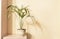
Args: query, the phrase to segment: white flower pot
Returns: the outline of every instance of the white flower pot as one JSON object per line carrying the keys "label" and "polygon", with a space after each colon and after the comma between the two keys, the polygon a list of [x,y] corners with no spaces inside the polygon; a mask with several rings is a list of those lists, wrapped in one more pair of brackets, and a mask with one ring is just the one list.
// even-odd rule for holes
{"label": "white flower pot", "polygon": [[22,35],[22,37],[25,33],[25,29],[18,29],[17,31],[18,35]]}

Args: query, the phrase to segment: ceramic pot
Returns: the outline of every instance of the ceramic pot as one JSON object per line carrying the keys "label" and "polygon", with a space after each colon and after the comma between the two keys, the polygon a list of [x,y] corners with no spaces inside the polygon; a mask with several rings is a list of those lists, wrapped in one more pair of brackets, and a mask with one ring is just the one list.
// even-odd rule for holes
{"label": "ceramic pot", "polygon": [[17,31],[18,35],[20,35],[24,36],[24,35],[26,31],[26,29],[18,29]]}

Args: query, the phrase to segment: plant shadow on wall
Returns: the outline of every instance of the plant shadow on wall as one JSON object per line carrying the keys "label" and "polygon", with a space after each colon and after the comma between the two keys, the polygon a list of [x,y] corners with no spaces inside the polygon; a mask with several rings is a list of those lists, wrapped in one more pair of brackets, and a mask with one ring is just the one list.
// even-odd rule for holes
{"label": "plant shadow on wall", "polygon": [[21,9],[16,6],[12,5],[10,5],[6,8],[8,8],[8,17],[9,19],[9,15],[12,13],[16,13],[15,12],[18,14],[20,21],[20,25],[19,23],[20,27],[18,30],[21,32],[19,32],[20,34],[18,35],[27,35],[27,38],[30,39],[31,39],[32,35],[30,33],[26,33],[26,29],[21,28],[23,27],[23,18],[26,17],[26,18],[29,17],[32,19],[34,25],[37,25],[41,30],[42,28],[40,24],[34,17],[35,16],[31,16],[28,8],[26,7],[22,7]]}
{"label": "plant shadow on wall", "polygon": [[29,33],[25,33],[24,37],[26,34],[27,38],[27,39],[31,39],[32,37],[33,36]]}

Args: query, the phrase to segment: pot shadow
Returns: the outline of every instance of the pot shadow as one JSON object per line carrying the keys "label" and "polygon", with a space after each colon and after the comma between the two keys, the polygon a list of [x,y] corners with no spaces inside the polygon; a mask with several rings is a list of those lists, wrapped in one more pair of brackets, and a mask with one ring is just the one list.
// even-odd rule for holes
{"label": "pot shadow", "polygon": [[32,37],[33,36],[29,33],[25,33],[25,34],[27,37],[27,39],[31,39]]}

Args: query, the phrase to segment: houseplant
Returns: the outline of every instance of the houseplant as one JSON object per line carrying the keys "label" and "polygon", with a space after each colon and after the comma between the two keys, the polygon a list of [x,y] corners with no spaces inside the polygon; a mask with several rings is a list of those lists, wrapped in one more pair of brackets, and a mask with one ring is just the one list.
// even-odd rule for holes
{"label": "houseplant", "polygon": [[29,11],[27,7],[17,8],[19,7],[12,5],[10,5],[7,7],[8,11],[8,17],[9,15],[10,14],[16,12],[18,14],[20,21],[20,28],[18,30],[20,34],[20,35],[24,35],[25,31],[26,30],[22,28],[23,26],[23,19],[26,15],[26,17],[30,16],[30,15]]}

